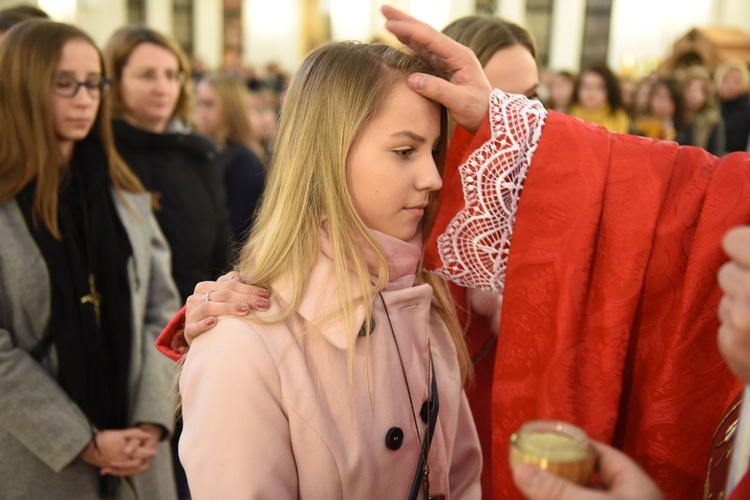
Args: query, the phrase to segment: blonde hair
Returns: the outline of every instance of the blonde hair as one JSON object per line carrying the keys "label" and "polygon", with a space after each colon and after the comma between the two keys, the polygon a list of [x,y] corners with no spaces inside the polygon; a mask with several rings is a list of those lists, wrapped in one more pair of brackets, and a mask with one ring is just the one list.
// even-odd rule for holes
{"label": "blonde hair", "polygon": [[205,75],[201,80],[201,83],[207,83],[213,90],[216,97],[222,122],[226,130],[226,140],[249,147],[252,142],[252,129],[247,110],[248,89],[243,81],[229,75],[216,73]]}
{"label": "blonde hair", "polygon": [[117,30],[110,38],[104,50],[104,55],[108,71],[112,79],[112,94],[110,102],[113,114],[119,118],[125,111],[120,89],[123,69],[127,64],[131,54],[140,45],[146,43],[156,45],[173,53],[178,61],[178,70],[184,74],[184,78],[181,84],[180,95],[174,110],[173,117],[177,117],[185,123],[191,123],[193,104],[193,95],[190,78],[191,72],[189,60],[179,44],[171,37],[144,26],[126,26]]}
{"label": "blonde hair", "polygon": [[[247,282],[270,288],[284,278],[295,284],[287,305],[272,321],[281,321],[297,309],[319,254],[321,221],[326,218],[339,294],[340,312],[351,333],[348,337],[350,370],[353,365],[354,345],[359,325],[353,325],[353,310],[361,304],[366,313],[365,325],[370,325],[373,300],[388,282],[388,263],[352,203],[345,180],[345,165],[348,152],[358,134],[379,112],[396,84],[415,71],[438,74],[438,70],[423,58],[393,47],[350,42],[338,42],[321,46],[308,55],[290,84],[281,118],[274,156],[264,194],[250,238],[241,253],[237,269]],[[471,363],[447,287],[440,279],[419,269],[422,278],[433,286],[437,310],[451,332],[458,354],[463,376],[469,376]],[[446,112],[441,108],[441,157],[437,163],[442,174],[446,141]],[[378,281],[373,285],[368,265],[368,256],[376,256]],[[352,274],[356,282],[355,289],[349,284]],[[354,297],[357,288],[363,296]]]}
{"label": "blonde hair", "polygon": [[[58,223],[59,187],[68,166],[62,154],[52,123],[50,101],[52,81],[66,43],[72,40],[83,40],[98,51],[102,70],[102,76],[106,76],[103,59],[92,39],[78,28],[66,24],[34,19],[22,22],[7,32],[0,46],[0,70],[4,76],[0,80],[0,123],[4,124],[0,139],[0,204],[11,200],[32,181],[36,180],[33,210],[33,217],[35,224],[41,221],[56,239],[62,238]],[[88,137],[97,138],[107,155],[109,180],[116,189],[137,192],[144,191],[141,183],[115,151],[108,108],[103,101],[99,106],[96,118]]]}
{"label": "blonde hair", "polygon": [[747,64],[743,61],[735,59],[728,59],[719,65],[715,72],[714,79],[715,85],[719,88],[727,73],[732,70],[737,70],[740,74],[741,79],[744,91],[747,92],[750,88],[750,71]]}

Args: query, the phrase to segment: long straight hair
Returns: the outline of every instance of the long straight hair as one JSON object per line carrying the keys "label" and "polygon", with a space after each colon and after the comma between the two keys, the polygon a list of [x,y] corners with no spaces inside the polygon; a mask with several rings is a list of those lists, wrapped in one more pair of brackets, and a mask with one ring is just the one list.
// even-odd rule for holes
{"label": "long straight hair", "polygon": [[[72,40],[83,40],[96,49],[99,55],[103,76],[106,76],[103,58],[92,39],[82,30],[66,24],[34,19],[22,22],[8,31],[0,45],[0,114],[0,123],[4,124],[0,139],[0,204],[11,200],[32,181],[36,180],[33,213],[34,224],[42,223],[56,239],[61,239],[58,221],[59,188],[67,168],[54,131],[51,115],[51,84],[65,44]],[[104,150],[108,163],[108,172],[111,183],[116,189],[137,192],[143,191],[142,185],[115,150],[108,109],[102,101],[99,106],[96,118],[88,137],[97,138]]]}
{"label": "long straight hair", "polygon": [[[374,298],[388,283],[388,262],[355,209],[347,189],[345,167],[349,149],[362,129],[379,113],[395,85],[404,81],[413,71],[441,74],[437,68],[421,57],[389,46],[337,41],[317,48],[306,57],[290,85],[282,112],[275,152],[264,194],[250,238],[241,253],[237,269],[248,282],[271,288],[283,279],[295,284],[288,305],[271,321],[281,321],[297,309],[319,254],[321,221],[326,219],[339,293],[339,310],[348,328],[350,374],[354,357],[354,344],[359,326],[353,324],[353,310],[360,305],[364,307],[369,326]],[[422,278],[433,286],[438,311],[448,327],[454,340],[463,374],[469,375],[471,363],[449,293],[440,279],[419,269]],[[441,109],[441,156],[436,163],[442,174],[447,141],[445,109]],[[378,280],[374,285],[371,280],[368,256],[375,256]],[[353,275],[355,285],[350,284]]]}

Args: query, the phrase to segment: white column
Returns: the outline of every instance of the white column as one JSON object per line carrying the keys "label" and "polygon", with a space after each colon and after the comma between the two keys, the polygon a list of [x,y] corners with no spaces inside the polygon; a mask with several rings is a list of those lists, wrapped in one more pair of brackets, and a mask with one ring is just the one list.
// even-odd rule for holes
{"label": "white column", "polygon": [[127,4],[126,0],[79,0],[76,16],[76,24],[86,31],[97,43],[100,47],[104,47],[112,33],[122,26],[127,24]]}
{"label": "white column", "polygon": [[430,25],[435,29],[440,30],[451,21],[451,0],[410,0],[410,13],[415,17]]}
{"label": "white column", "polygon": [[[36,3],[38,7],[45,11],[53,20],[61,22],[71,23],[75,21],[77,12],[77,4],[76,0],[40,0],[37,2],[32,2],[32,5]],[[4,8],[20,5],[20,2],[10,1],[1,7]]]}
{"label": "white column", "polygon": [[[369,0],[327,0],[327,6],[331,24],[331,38],[334,40],[356,40],[368,42],[372,39],[374,33],[373,28],[375,24],[372,19],[373,15],[379,14],[379,7],[377,12],[374,11],[373,2]],[[383,19],[381,14],[379,17]]]}
{"label": "white column", "polygon": [[302,58],[301,21],[300,14],[302,10],[300,0],[245,0],[243,7],[243,59],[260,70],[264,68],[268,62],[274,61],[280,63],[283,69],[292,73],[297,67]]}
{"label": "white column", "polygon": [[172,0],[159,0],[157,1],[151,0],[145,2],[146,11],[145,15],[146,25],[155,30],[171,36],[174,34],[173,5]]}
{"label": "white column", "polygon": [[[371,0],[370,26],[368,31],[372,37],[377,37],[396,41],[392,34],[385,29],[385,19],[381,11],[381,7],[383,4],[387,4],[406,12],[409,12],[410,0]],[[347,1],[353,2],[357,0],[348,0]]]}
{"label": "white column", "polygon": [[223,20],[223,2],[219,0],[194,0],[193,12],[194,26],[194,50],[195,56],[205,62],[206,66],[213,69],[221,67],[222,59],[224,31]]}
{"label": "white column", "polygon": [[525,26],[526,10],[526,0],[496,0],[496,15],[504,19],[518,24],[522,26]]}
{"label": "white column", "polygon": [[[446,25],[455,20],[459,18],[475,14],[475,0],[452,0],[449,13],[449,20],[445,23]],[[439,29],[445,28],[442,25]]]}
{"label": "white column", "polygon": [[567,70],[575,72],[579,71],[582,48],[585,18],[586,0],[555,0],[553,4],[551,34],[549,52],[549,68],[554,71]]}

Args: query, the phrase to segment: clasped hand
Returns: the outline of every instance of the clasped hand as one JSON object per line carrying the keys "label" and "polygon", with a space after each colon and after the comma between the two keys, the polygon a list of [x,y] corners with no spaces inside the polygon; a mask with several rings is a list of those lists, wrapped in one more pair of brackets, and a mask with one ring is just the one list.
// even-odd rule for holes
{"label": "clasped hand", "polygon": [[164,431],[161,427],[151,424],[142,424],[141,426],[124,429],[98,431],[95,437],[80,454],[80,458],[91,465],[98,467],[102,475],[107,474],[123,477],[136,475],[147,471],[150,467],[150,462],[157,454],[156,446],[162,437]]}

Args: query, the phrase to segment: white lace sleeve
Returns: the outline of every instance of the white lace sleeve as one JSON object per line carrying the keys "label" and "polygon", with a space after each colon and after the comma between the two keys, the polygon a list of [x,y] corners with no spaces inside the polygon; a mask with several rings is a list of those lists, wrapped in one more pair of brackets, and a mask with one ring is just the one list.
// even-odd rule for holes
{"label": "white lace sleeve", "polygon": [[434,272],[463,286],[485,289],[500,293],[504,290],[507,263],[520,195],[534,153],[537,147],[547,112],[539,102],[520,95],[509,94],[496,90],[490,94],[490,114],[491,138],[469,156],[467,160],[459,169],[463,190],[465,205],[450,222],[445,232],[438,237],[438,250],[443,266]]}

